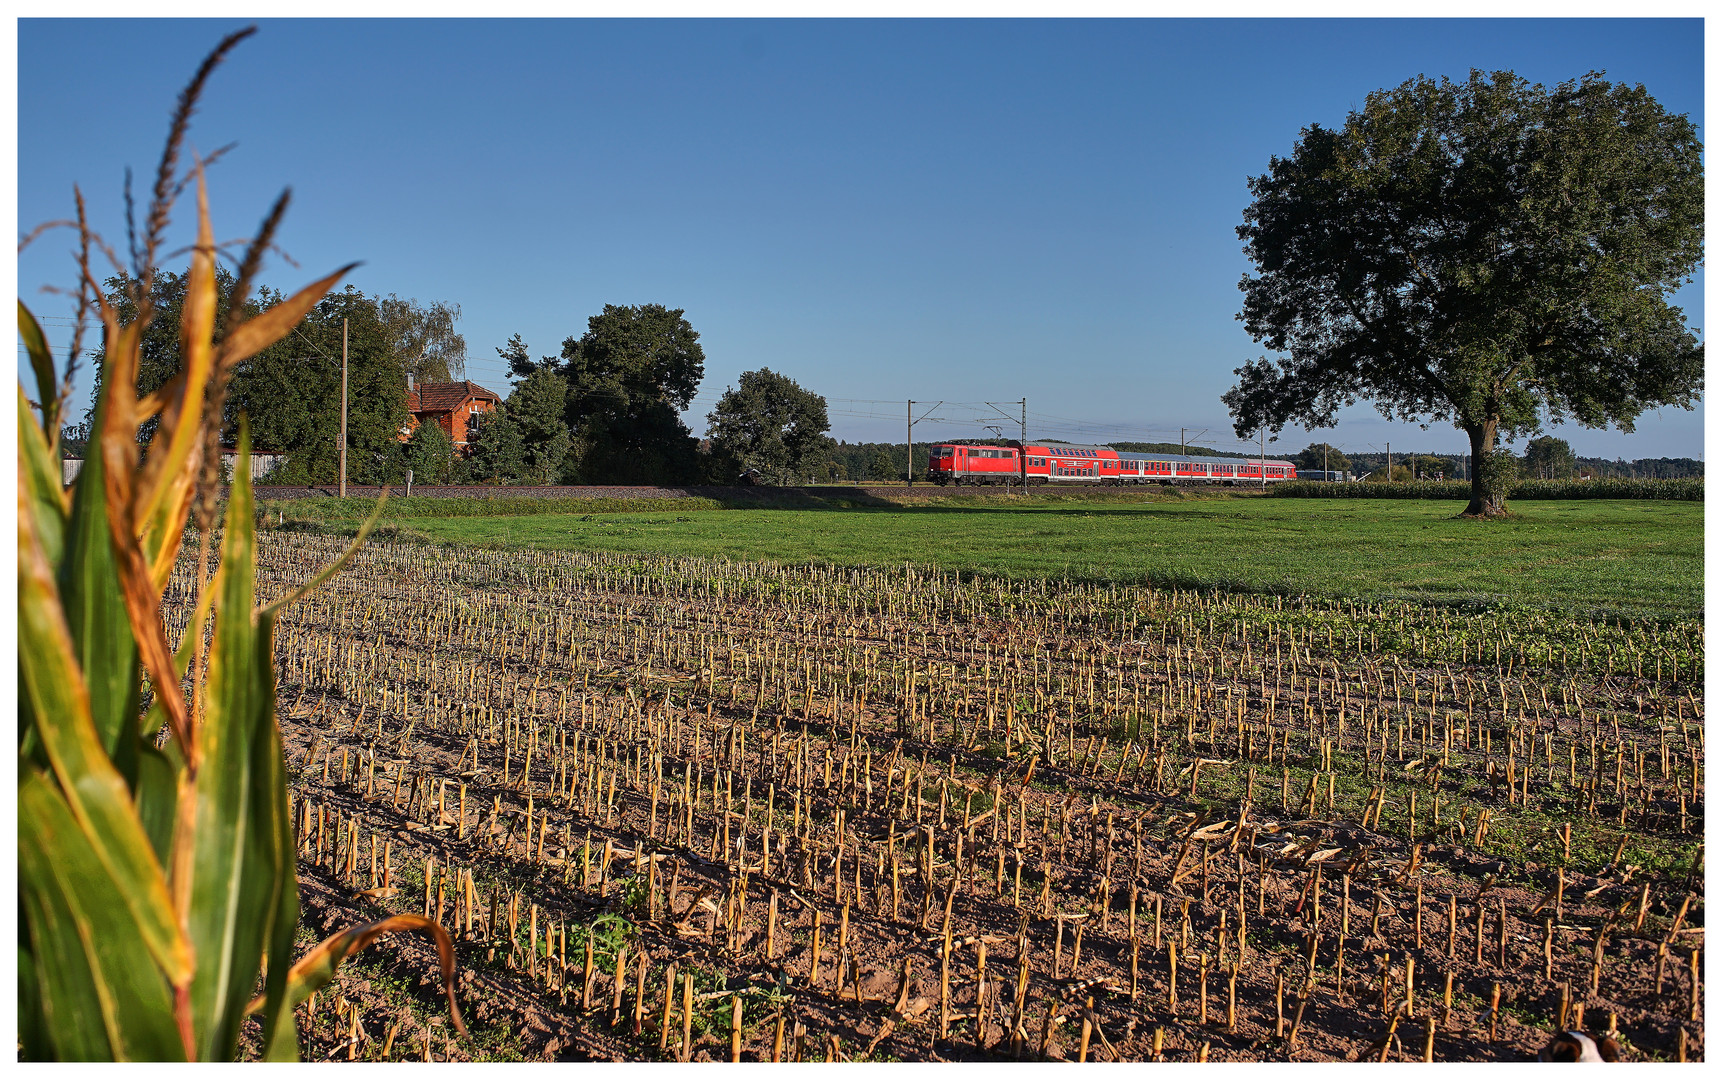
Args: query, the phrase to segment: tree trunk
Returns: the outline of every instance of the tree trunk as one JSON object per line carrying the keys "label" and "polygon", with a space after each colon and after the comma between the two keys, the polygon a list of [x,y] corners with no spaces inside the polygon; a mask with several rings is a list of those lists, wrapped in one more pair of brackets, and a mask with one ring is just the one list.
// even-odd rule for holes
{"label": "tree trunk", "polygon": [[1485,487],[1484,477],[1488,467],[1485,463],[1493,452],[1498,425],[1498,419],[1492,417],[1477,424],[1466,425],[1464,429],[1469,437],[1471,449],[1470,479],[1471,483],[1471,500],[1461,516],[1481,518],[1506,514],[1504,493],[1491,494]]}

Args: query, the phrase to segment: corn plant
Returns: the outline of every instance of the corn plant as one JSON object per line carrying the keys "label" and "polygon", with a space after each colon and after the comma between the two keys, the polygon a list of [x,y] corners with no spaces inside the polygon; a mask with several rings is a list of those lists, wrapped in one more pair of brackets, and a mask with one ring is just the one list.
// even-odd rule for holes
{"label": "corn plant", "polygon": [[[206,575],[216,524],[221,425],[226,385],[237,364],[286,334],[350,267],[310,284],[282,303],[247,317],[245,301],[288,200],[282,195],[245,251],[227,319],[217,327],[216,255],[201,160],[182,175],[177,162],[187,123],[209,74],[249,29],[223,40],[181,95],[142,226],[133,228],[131,282],[137,317],[123,325],[91,273],[92,248],[121,266],[86,223],[80,194],[77,217],[79,326],[61,379],[38,323],[21,302],[18,315],[38,394],[33,403],[19,390],[18,558],[20,709],[18,816],[20,897],[19,1022],[22,1057],[67,1060],[233,1060],[247,1014],[260,1014],[264,1057],[289,1060],[298,1054],[293,1008],[330,978],[342,959],[382,933],[411,928],[434,936],[455,1025],[452,946],[432,920],[402,915],[338,934],[293,963],[298,901],[286,769],[274,708],[273,630],[279,611],[337,571],[364,538],[310,581],[262,607],[254,595],[256,544],[244,422],[238,431],[240,462],[221,526],[218,569]],[[181,333],[181,367],[170,383],[141,398],[136,392],[140,334],[151,318],[150,283],[175,197],[194,183],[198,207]],[[103,327],[103,378],[87,465],[69,491],[60,484],[56,438],[87,316]],[[190,521],[200,536],[194,615],[175,646],[162,619],[162,599]],[[136,433],[152,418],[157,422],[145,450]]]}

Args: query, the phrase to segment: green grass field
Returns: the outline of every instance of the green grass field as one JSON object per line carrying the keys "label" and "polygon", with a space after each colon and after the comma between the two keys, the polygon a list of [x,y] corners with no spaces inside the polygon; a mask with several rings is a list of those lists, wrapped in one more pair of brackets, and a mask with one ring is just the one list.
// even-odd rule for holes
{"label": "green grass field", "polygon": [[[477,516],[390,515],[390,523],[405,535],[453,543],[678,554],[853,565],[919,564],[1016,577],[1052,577],[1447,603],[1520,604],[1586,614],[1661,619],[1700,619],[1703,601],[1703,504],[1642,501],[1520,502],[1509,519],[1489,522],[1454,520],[1460,505],[1406,501],[1268,499],[1257,497],[1179,498],[1122,495],[1103,499],[1039,498],[1027,501],[978,496],[931,499],[919,505],[844,509],[732,509]],[[282,503],[291,515],[350,526],[355,507],[313,505]]]}

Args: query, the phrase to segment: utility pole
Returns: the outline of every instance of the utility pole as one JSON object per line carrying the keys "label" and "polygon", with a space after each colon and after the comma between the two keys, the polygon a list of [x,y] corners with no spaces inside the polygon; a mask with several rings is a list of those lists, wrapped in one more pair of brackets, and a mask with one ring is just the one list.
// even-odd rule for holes
{"label": "utility pole", "polygon": [[1391,446],[1390,442],[1386,442],[1387,480],[1391,483],[1393,479],[1392,474],[1392,465]]}
{"label": "utility pole", "polygon": [[339,482],[339,494],[343,499],[346,495],[347,463],[347,416],[348,394],[348,320],[343,318],[341,409],[339,460],[340,477]]}
{"label": "utility pole", "polygon": [[1331,476],[1328,467],[1328,445],[1324,441],[1323,446],[1323,481],[1331,481]]}
{"label": "utility pole", "polygon": [[1261,444],[1260,457],[1258,465],[1261,481],[1261,486],[1265,492],[1267,486],[1266,482],[1265,449],[1265,425],[1260,431]]}
{"label": "utility pole", "polygon": [[[1187,428],[1180,428],[1180,444],[1182,457],[1188,457],[1187,442]],[[1209,429],[1202,429],[1198,432],[1196,437],[1201,438]]]}

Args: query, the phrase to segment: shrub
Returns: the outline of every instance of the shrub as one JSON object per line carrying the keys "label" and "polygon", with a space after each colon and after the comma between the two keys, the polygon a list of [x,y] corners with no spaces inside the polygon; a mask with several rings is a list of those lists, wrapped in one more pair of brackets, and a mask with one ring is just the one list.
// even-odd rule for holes
{"label": "shrub", "polygon": [[455,452],[453,442],[446,430],[439,423],[429,422],[419,424],[406,444],[405,452],[406,466],[413,470],[415,482],[421,484],[444,484],[448,482],[454,466]]}

